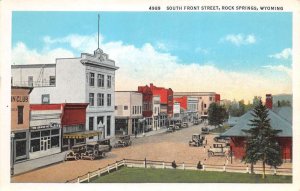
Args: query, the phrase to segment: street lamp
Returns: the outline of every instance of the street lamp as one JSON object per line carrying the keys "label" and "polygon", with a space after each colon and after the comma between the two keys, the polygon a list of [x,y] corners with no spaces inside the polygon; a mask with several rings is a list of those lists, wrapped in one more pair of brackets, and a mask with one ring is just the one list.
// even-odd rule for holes
{"label": "street lamp", "polygon": [[11,175],[14,175],[14,139],[15,135],[12,131],[11,133]]}

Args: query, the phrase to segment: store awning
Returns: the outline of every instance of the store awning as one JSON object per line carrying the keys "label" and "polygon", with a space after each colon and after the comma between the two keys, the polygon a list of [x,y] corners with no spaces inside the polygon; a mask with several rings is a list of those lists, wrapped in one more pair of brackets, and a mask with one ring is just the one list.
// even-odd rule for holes
{"label": "store awning", "polygon": [[76,139],[89,138],[87,137],[97,136],[101,134],[101,132],[99,131],[85,131],[83,132],[67,133],[63,135],[63,138]]}

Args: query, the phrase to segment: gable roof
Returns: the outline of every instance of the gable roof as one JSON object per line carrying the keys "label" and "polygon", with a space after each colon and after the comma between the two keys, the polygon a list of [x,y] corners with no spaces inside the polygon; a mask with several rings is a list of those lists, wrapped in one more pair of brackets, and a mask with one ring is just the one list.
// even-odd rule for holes
{"label": "gable roof", "polygon": [[278,114],[278,115],[282,117],[291,123],[292,123],[293,111],[292,107],[286,106],[284,107],[273,107],[272,111],[273,111]]}
{"label": "gable roof", "polygon": [[[222,134],[221,135],[221,136],[238,137],[244,137],[248,135],[244,132],[241,130],[248,130],[251,128],[252,128],[249,124],[251,119],[255,118],[251,115],[251,112],[254,110],[250,110],[242,116],[240,118],[236,125],[231,128]],[[270,110],[268,112],[270,120],[271,127],[274,129],[281,130],[280,134],[279,132],[278,135],[280,137],[292,137],[292,123],[280,116],[274,112]]]}

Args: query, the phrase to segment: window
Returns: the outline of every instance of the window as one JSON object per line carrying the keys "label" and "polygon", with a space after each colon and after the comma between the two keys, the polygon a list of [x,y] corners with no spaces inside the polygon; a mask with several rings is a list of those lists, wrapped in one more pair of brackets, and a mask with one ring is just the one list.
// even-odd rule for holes
{"label": "window", "polygon": [[118,108],[118,106],[115,106],[115,110],[119,109]]}
{"label": "window", "polygon": [[16,107],[18,108],[18,124],[23,124],[23,114],[24,106],[20,106]]}
{"label": "window", "polygon": [[89,93],[89,104],[90,106],[94,106],[94,93]]}
{"label": "window", "polygon": [[128,106],[124,106],[124,110],[128,110]]}
{"label": "window", "polygon": [[97,106],[104,106],[104,94],[100,93],[98,93],[97,96]]}
{"label": "window", "polygon": [[212,101],[212,97],[209,97],[209,101]]}
{"label": "window", "polygon": [[103,116],[98,116],[97,119],[97,124],[98,126],[100,122],[100,120],[103,125],[105,124],[103,124],[104,118]]}
{"label": "window", "polygon": [[55,76],[50,76],[49,83],[49,85],[53,85],[54,86],[56,82],[56,80]]}
{"label": "window", "polygon": [[28,76],[28,85],[29,87],[33,87],[33,76]]}
{"label": "window", "polygon": [[42,104],[49,104],[50,102],[50,94],[43,94],[42,97]]}
{"label": "window", "polygon": [[110,75],[108,75],[107,78],[107,88],[111,88],[111,79],[112,79]]}
{"label": "window", "polygon": [[90,131],[94,130],[94,117],[89,117],[89,129]]}
{"label": "window", "polygon": [[13,77],[11,77],[11,86],[13,86]]}
{"label": "window", "polygon": [[26,156],[26,143],[27,141],[25,140],[21,140],[23,141],[16,141],[15,145],[16,143],[15,152],[16,156],[14,157],[18,158],[24,156]]}
{"label": "window", "polygon": [[104,87],[104,75],[100,74],[98,74],[97,77],[97,86],[100,87]]}
{"label": "window", "polygon": [[40,139],[35,139],[30,141],[31,148],[31,152],[41,151],[40,150]]}
{"label": "window", "polygon": [[52,137],[51,138],[51,148],[59,147],[59,136],[54,136]]}
{"label": "window", "polygon": [[94,86],[94,80],[95,76],[94,78],[94,73],[91,73],[90,71],[89,80],[89,84],[90,86]]}
{"label": "window", "polygon": [[107,128],[106,133],[107,131],[107,136],[110,136],[110,132],[111,120],[111,116],[107,116]]}
{"label": "window", "polygon": [[107,106],[111,106],[111,94],[107,94]]}
{"label": "window", "polygon": [[36,131],[38,132],[31,132],[31,138],[39,138],[40,136],[40,131]]}
{"label": "window", "polygon": [[204,104],[204,108],[206,108],[206,104]]}

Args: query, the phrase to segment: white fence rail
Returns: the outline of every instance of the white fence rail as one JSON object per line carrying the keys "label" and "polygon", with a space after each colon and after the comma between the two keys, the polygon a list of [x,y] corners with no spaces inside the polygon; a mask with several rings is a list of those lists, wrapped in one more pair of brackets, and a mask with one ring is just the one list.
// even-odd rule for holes
{"label": "white fence rail", "polygon": [[[91,178],[103,176],[112,172],[112,171],[116,171],[125,166],[127,167],[146,168],[169,169],[173,169],[175,165],[172,165],[172,162],[160,161],[149,160],[123,159],[107,166],[88,173],[84,175],[78,177],[71,180],[66,181],[66,183],[73,183],[90,182]],[[189,163],[176,163],[176,169],[187,170],[210,171],[227,172],[246,173],[250,173],[250,166],[244,165],[237,166],[231,165],[223,165],[203,164],[201,169],[197,168],[197,164]],[[292,175],[292,168],[265,168],[265,173],[273,175]],[[254,173],[259,174],[263,174],[263,168],[255,166]]]}

